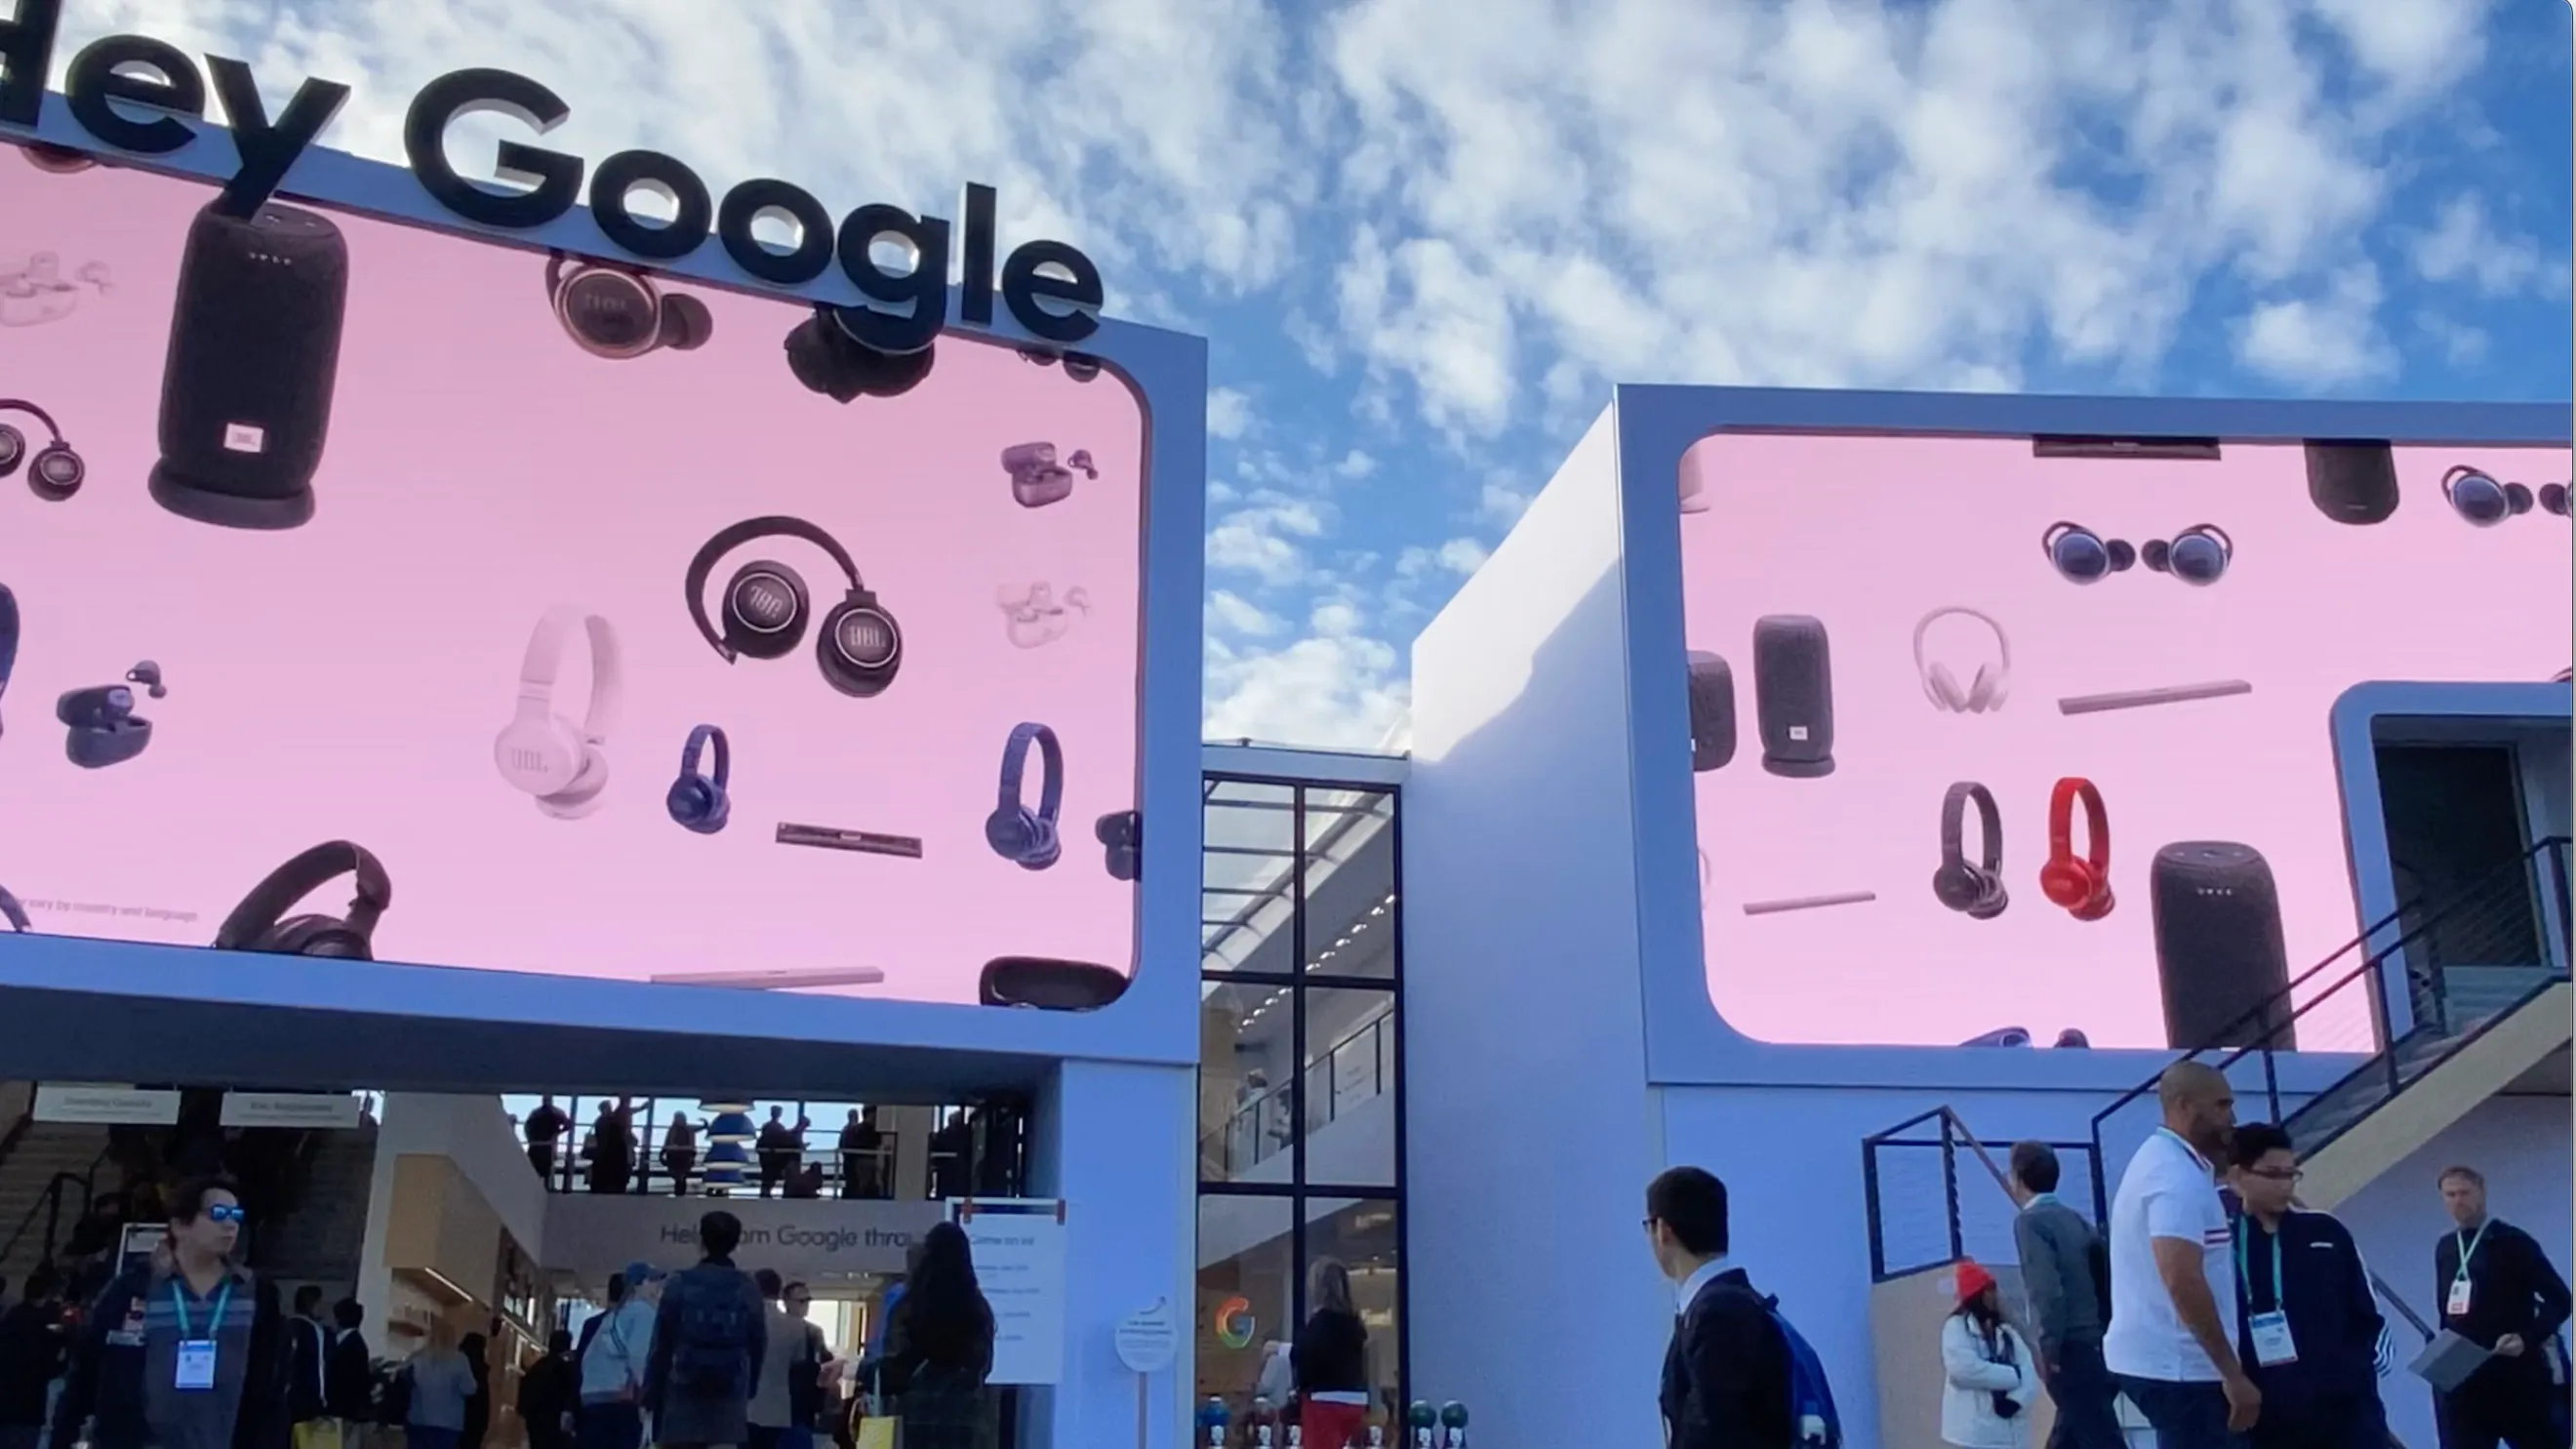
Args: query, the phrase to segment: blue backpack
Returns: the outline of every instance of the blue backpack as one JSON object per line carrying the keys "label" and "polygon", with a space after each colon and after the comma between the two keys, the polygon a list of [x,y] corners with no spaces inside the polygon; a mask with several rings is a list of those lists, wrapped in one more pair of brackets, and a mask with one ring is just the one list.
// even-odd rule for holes
{"label": "blue backpack", "polygon": [[1766,1297],[1761,1301],[1781,1333],[1789,1356],[1789,1396],[1795,1443],[1815,1449],[1839,1449],[1843,1442],[1842,1428],[1826,1371],[1818,1354],[1778,1309],[1776,1298]]}

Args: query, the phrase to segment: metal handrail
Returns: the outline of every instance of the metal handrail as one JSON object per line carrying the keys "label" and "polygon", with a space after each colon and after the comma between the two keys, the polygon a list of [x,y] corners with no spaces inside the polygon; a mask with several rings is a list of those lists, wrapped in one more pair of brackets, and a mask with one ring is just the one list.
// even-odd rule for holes
{"label": "metal handrail", "polygon": [[[1257,1164],[1271,1154],[1256,1152],[1249,1163],[1233,1163],[1231,1149],[1239,1127],[1259,1124],[1261,1112],[1275,1104],[1282,1110],[1289,1109],[1291,1090],[1319,1069],[1329,1070],[1345,1050],[1368,1038],[1376,1038],[1394,1029],[1395,1013],[1383,1010],[1342,1037],[1308,1063],[1290,1081],[1279,1083],[1240,1104],[1222,1124],[1201,1135],[1201,1146],[1218,1142],[1228,1172]],[[1364,1103],[1388,1092],[1390,1084],[1376,1065],[1383,1059],[1384,1043],[1373,1041],[1371,1059],[1374,1090],[1354,1100]],[[1337,1118],[1340,1098],[1329,1090],[1328,1080],[1326,1125]]]}
{"label": "metal handrail", "polygon": [[[2224,1052],[2212,1065],[2223,1072],[2259,1052],[2264,1069],[2266,1106],[2271,1120],[2281,1119],[2277,1062],[2288,1027],[2356,982],[2366,983],[2376,1051],[2347,1081],[2366,1072],[2384,1069],[2389,1076],[2392,1097],[2412,1084],[2399,1076],[2398,1037],[2390,1018],[2382,972],[2389,958],[2470,912],[2504,908],[2517,915],[2533,911],[2532,871],[2544,862],[2563,886],[2568,837],[2547,837],[2486,873],[2427,913],[2421,913],[2422,896],[2410,899],[2281,989],[2227,1022],[2212,1038],[2176,1054],[2175,1063]],[[2092,1117],[2090,1138],[2098,1158],[2102,1149],[2105,1124],[2120,1111],[2157,1089],[2163,1070],[2116,1097]],[[2355,951],[2364,953],[2361,961],[2301,1001],[2296,993]],[[2098,1174],[2093,1188],[2096,1223],[2108,1219],[2108,1189]],[[2261,1036],[2251,1044],[2231,1046],[2231,1039],[2250,1024],[2261,1028]],[[2552,974],[2531,995],[2567,977],[2563,950]],[[2460,1037],[2453,1050],[2476,1038],[2507,1010]],[[2373,950],[2371,940],[2402,923],[2398,937]],[[2567,929],[2563,903],[2559,931]],[[2307,1152],[2323,1145],[2323,1141],[2304,1145]]]}
{"label": "metal handrail", "polygon": [[31,1230],[39,1211],[47,1211],[47,1223],[43,1242],[44,1256],[49,1261],[58,1245],[62,1193],[67,1184],[82,1188],[80,1215],[85,1218],[95,1205],[95,1180],[99,1168],[109,1157],[111,1149],[103,1148],[83,1172],[62,1171],[55,1173],[5,1242],[0,1242],[0,1262],[9,1260]]}
{"label": "metal handrail", "polygon": [[[1999,1165],[1982,1140],[1954,1110],[1945,1104],[1932,1108],[1862,1139],[1865,1205],[1873,1282],[1889,1278],[1880,1173],[1880,1154],[1887,1148],[1938,1148],[1942,1155],[1944,1208],[1950,1261],[1965,1256],[1965,1223],[1962,1215],[1957,1162],[1963,1148],[2008,1199],[2014,1197],[2009,1173]],[[2054,1150],[2091,1154],[2090,1144],[2077,1142],[2048,1142]],[[1938,1124],[1938,1135],[1920,1137],[1905,1135],[1927,1123]],[[2094,1162],[2094,1175],[2099,1177],[2098,1160]]]}

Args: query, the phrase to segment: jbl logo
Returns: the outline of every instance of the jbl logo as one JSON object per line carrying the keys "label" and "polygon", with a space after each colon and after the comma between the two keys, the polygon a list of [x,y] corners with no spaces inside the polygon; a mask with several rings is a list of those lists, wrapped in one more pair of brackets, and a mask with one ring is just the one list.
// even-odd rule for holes
{"label": "jbl logo", "polygon": [[546,758],[543,752],[524,748],[515,748],[509,751],[509,764],[514,771],[533,774],[542,772],[546,764]]}
{"label": "jbl logo", "polygon": [[235,422],[225,424],[223,443],[224,448],[229,451],[256,454],[264,452],[264,429],[253,424]]}
{"label": "jbl logo", "polygon": [[1794,742],[1807,742],[1810,737],[1809,727],[1805,725],[1790,725],[1787,732],[1789,739]]}

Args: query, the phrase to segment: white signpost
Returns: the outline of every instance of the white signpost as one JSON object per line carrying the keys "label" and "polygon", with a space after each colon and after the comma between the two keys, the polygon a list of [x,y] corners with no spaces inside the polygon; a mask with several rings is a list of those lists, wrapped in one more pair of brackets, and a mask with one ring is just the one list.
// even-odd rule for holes
{"label": "white signpost", "polygon": [[1159,1299],[1154,1305],[1127,1316],[1116,1326],[1114,1342],[1117,1354],[1126,1367],[1137,1375],[1138,1397],[1137,1443],[1140,1449],[1146,1449],[1151,1413],[1150,1383],[1152,1376],[1169,1368],[1177,1356],[1178,1323],[1168,1299]]}
{"label": "white signpost", "polygon": [[1065,1203],[1058,1199],[993,1199],[949,1198],[949,1214],[969,1238],[977,1278],[996,1318],[996,1336],[991,1384],[1053,1385],[1061,1381],[1064,1356]]}

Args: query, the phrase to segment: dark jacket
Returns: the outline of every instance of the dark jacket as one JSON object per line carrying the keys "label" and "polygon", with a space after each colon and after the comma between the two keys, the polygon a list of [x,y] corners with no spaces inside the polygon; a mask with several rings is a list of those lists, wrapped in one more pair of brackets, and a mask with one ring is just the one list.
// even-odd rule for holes
{"label": "dark jacket", "polygon": [[[2293,1211],[2282,1219],[2279,1240],[2280,1284],[2273,1284],[2273,1237],[2251,1218],[2238,1219],[2245,1271],[2238,1295],[2238,1339],[2242,1364],[2260,1388],[2266,1413],[2280,1423],[2346,1422],[2352,1414],[2379,1417],[2377,1354],[2384,1322],[2353,1238],[2341,1221],[2323,1212]],[[2270,1368],[2260,1365],[2251,1325],[2253,1316],[2278,1309],[2286,1313],[2296,1359]]]}
{"label": "dark jacket", "polygon": [[328,1412],[328,1345],[336,1330],[310,1319],[290,1316],[284,1323],[288,1344],[288,1393],[291,1422],[301,1423],[322,1417]]}
{"label": "dark jacket", "polygon": [[[2435,1242],[2435,1302],[2441,1314],[2440,1325],[2488,1349],[2507,1333],[2522,1337],[2526,1351],[2516,1359],[2499,1356],[2482,1365],[2454,1393],[2472,1396],[2490,1389],[2547,1381],[2544,1343],[2570,1320],[2570,1290],[2537,1241],[2521,1229],[2491,1218],[2482,1238],[2474,1231],[2445,1234]],[[2468,1312],[2455,1318],[2449,1311],[2451,1288],[2461,1269],[2461,1245],[2474,1239],[2467,1269],[2471,1292]]]}
{"label": "dark jacket", "polygon": [[[51,1443],[72,1445],[84,1421],[96,1420],[88,1441],[92,1449],[148,1449],[152,1436],[147,1414],[146,1344],[141,1329],[157,1277],[148,1261],[116,1274],[90,1307],[71,1345],[69,1370],[56,1408]],[[233,1449],[288,1449],[292,1438],[287,1399],[284,1318],[273,1287],[263,1278],[252,1278],[254,1304],[240,1406],[232,1438]]]}
{"label": "dark jacket", "polygon": [[1729,1269],[1705,1284],[1678,1318],[1663,1368],[1659,1404],[1670,1430],[1669,1449],[1788,1449],[1794,1436],[1790,1398],[1791,1364],[1787,1341],[1743,1270]]}
{"label": "dark jacket", "polygon": [[[748,1442],[747,1408],[766,1350],[765,1303],[752,1279],[724,1259],[711,1259],[669,1277],[658,1307],[643,1391],[645,1408],[654,1418],[657,1445],[739,1445]],[[726,1325],[735,1335],[730,1343],[716,1343],[707,1337],[712,1325]],[[720,1382],[709,1382],[708,1369],[721,1362]]]}
{"label": "dark jacket", "polygon": [[59,1371],[63,1357],[64,1336],[58,1316],[38,1303],[21,1301],[0,1314],[0,1427],[39,1429],[44,1424],[49,1385]]}
{"label": "dark jacket", "polygon": [[1367,1330],[1355,1312],[1317,1310],[1297,1333],[1292,1347],[1291,1360],[1296,1392],[1302,1396],[1320,1392],[1368,1392],[1366,1361]]}
{"label": "dark jacket", "polygon": [[354,1421],[365,1421],[373,1416],[374,1369],[368,1347],[360,1331],[335,1328],[327,1357],[327,1412],[331,1416]]}
{"label": "dark jacket", "polygon": [[998,1408],[986,1384],[992,1365],[995,1328],[989,1305],[983,1305],[978,1330],[961,1343],[934,1345],[920,1341],[911,1329],[913,1299],[907,1296],[901,1309],[888,1315],[883,1381],[893,1395],[904,1449],[992,1449],[998,1438]]}
{"label": "dark jacket", "polygon": [[580,1399],[577,1372],[570,1356],[549,1354],[528,1368],[521,1377],[515,1407],[532,1444],[558,1443],[564,1440],[563,1417],[577,1411]]}

